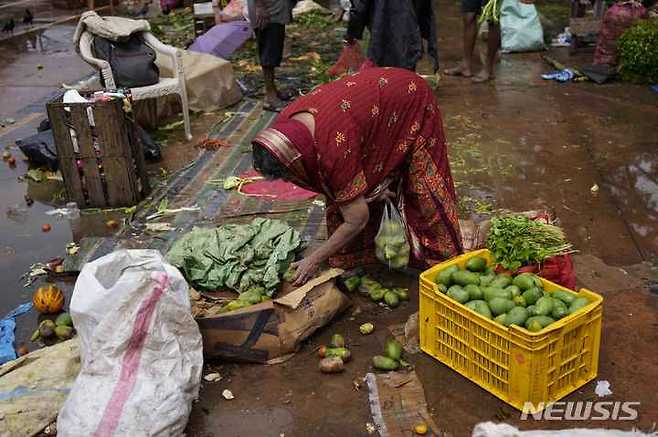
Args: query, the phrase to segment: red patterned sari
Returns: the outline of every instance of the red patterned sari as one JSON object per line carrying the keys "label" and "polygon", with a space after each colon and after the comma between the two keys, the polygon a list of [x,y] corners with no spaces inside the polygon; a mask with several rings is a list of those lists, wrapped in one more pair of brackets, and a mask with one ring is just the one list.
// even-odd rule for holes
{"label": "red patterned sari", "polygon": [[[308,95],[298,98],[279,115],[271,127],[259,133],[254,140],[275,155],[291,172],[300,185],[327,196],[327,227],[331,235],[343,221],[338,207],[361,196],[373,197],[386,187],[397,193],[396,201],[405,222],[413,254],[412,263],[419,267],[433,264],[461,253],[462,247],[457,212],[456,195],[450,171],[441,115],[431,89],[421,77],[410,71],[394,68],[370,68],[339,80],[319,86]],[[347,268],[375,262],[374,241],[381,219],[382,202],[371,202],[370,207],[370,220],[367,227],[341,251],[330,258],[330,265]],[[291,116],[301,112],[309,112],[315,117],[315,136]]]}

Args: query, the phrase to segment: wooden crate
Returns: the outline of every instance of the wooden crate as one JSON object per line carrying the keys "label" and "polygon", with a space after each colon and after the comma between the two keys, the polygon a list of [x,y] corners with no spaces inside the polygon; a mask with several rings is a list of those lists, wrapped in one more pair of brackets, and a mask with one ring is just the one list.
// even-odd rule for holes
{"label": "wooden crate", "polygon": [[149,193],[150,189],[147,176],[142,146],[135,132],[134,123],[124,114],[122,101],[118,99],[105,102],[73,103],[62,103],[60,99],[46,105],[53,132],[60,167],[69,200],[77,203],[80,208],[91,207],[119,207],[135,205]]}

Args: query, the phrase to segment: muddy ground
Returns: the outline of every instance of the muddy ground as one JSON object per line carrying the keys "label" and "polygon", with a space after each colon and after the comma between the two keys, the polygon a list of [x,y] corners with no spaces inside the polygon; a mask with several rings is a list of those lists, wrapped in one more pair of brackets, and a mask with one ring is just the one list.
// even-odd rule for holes
{"label": "muddy ground", "polygon": [[[639,416],[636,422],[582,422],[576,426],[650,429],[658,420],[658,398],[653,381],[658,380],[658,366],[654,360],[658,322],[658,295],[649,291],[650,280],[658,280],[658,156],[655,129],[658,124],[658,101],[647,87],[616,84],[601,86],[586,83],[561,85],[540,80],[540,74],[550,69],[536,53],[503,56],[494,82],[477,86],[464,79],[444,77],[436,91],[450,145],[450,159],[465,218],[482,218],[499,209],[520,210],[547,208],[557,215],[579,253],[576,257],[579,284],[604,295],[604,319],[598,379],[609,380],[614,394],[605,400],[640,401]],[[199,401],[195,403],[187,432],[192,436],[367,436],[365,424],[371,421],[366,388],[355,390],[352,383],[370,371],[370,357],[379,353],[390,332],[386,327],[404,322],[417,308],[417,277],[400,275],[389,279],[398,286],[410,286],[412,301],[391,312],[355,295],[350,309],[311,338],[289,362],[273,366],[208,363],[205,373],[216,370],[224,377],[219,383],[203,383]],[[0,164],[4,189],[0,194],[3,215],[0,224],[0,284],[5,291],[0,301],[3,313],[30,296],[16,276],[34,262],[61,254],[65,243],[82,235],[104,235],[104,219],[90,219],[83,228],[72,229],[67,222],[57,222],[50,234],[40,234],[45,210],[58,203],[51,192],[33,196],[38,203],[17,219],[6,211],[22,203],[27,185],[16,180],[27,169],[21,161],[15,170]],[[36,53],[8,54],[0,68],[0,87],[3,97],[0,118],[13,117],[17,122],[0,130],[3,147],[30,130],[43,114],[43,102],[61,81],[73,82],[89,72],[65,44],[72,28],[53,29],[50,55],[46,60]],[[558,428],[574,425],[560,422],[521,422],[517,411],[423,353],[408,356],[424,386],[428,404],[441,433],[465,437],[479,421],[504,420],[525,429]],[[437,2],[440,57],[444,67],[456,64],[461,53],[459,3],[443,0]],[[314,350],[335,332],[344,333],[355,357],[341,375],[320,375]],[[153,174],[172,172],[197,156],[190,144],[171,138],[164,150],[165,161],[150,168]],[[571,56],[561,48],[550,53],[569,65],[583,65],[592,54]],[[216,119],[212,115],[194,118],[195,142],[204,135]],[[594,400],[594,381],[569,396],[567,400]],[[358,333],[359,324],[371,320],[377,327],[375,333],[365,338]],[[28,334],[34,325],[32,320],[19,320],[19,336]],[[559,28],[563,9],[551,15],[552,28]],[[220,394],[227,387],[237,398],[227,402]],[[427,63],[422,63],[419,71],[427,73]]]}

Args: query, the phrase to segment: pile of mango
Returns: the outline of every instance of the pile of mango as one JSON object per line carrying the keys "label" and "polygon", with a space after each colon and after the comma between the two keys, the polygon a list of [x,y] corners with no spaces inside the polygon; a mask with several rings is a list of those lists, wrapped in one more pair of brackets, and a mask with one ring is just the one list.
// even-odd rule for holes
{"label": "pile of mango", "polygon": [[343,282],[348,291],[353,291],[357,289],[362,293],[368,295],[373,302],[381,302],[391,308],[397,307],[401,302],[409,300],[408,288],[386,288],[380,283],[367,276],[352,276],[344,281]]}
{"label": "pile of mango", "polygon": [[344,364],[351,360],[352,355],[350,351],[346,346],[345,338],[339,334],[333,334],[330,340],[329,347],[322,345],[317,352],[320,358],[319,369],[322,373],[339,373],[344,371]]}
{"label": "pile of mango", "polygon": [[239,294],[239,297],[223,305],[219,311],[219,313],[224,313],[244,308],[270,300],[272,299],[265,294],[265,288],[260,286],[254,286],[244,292]]}
{"label": "pile of mango", "polygon": [[69,313],[63,312],[57,316],[55,320],[46,319],[41,322],[38,327],[33,333],[30,341],[35,342],[39,341],[50,344],[67,340],[71,338],[75,335],[75,330],[72,319]]}
{"label": "pile of mango", "polygon": [[378,370],[389,371],[396,370],[400,367],[408,367],[411,365],[402,359],[403,347],[397,340],[390,338],[385,342],[384,351],[384,355],[377,355],[372,358],[373,367]]}
{"label": "pile of mango", "polygon": [[532,273],[523,273],[513,276],[504,273],[496,274],[493,267],[487,265],[486,259],[478,256],[468,259],[465,270],[453,265],[439,272],[435,279],[438,290],[461,304],[485,317],[505,326],[516,325],[524,327],[532,332],[538,332],[556,321],[573,313],[586,306],[589,302],[587,298],[579,296],[575,293],[561,290],[550,292],[545,291],[541,279]]}

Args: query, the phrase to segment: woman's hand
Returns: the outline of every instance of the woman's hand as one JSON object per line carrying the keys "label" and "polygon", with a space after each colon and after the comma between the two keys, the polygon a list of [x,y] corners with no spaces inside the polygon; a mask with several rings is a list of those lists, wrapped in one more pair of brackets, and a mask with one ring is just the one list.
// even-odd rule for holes
{"label": "woman's hand", "polygon": [[291,266],[295,269],[295,273],[292,282],[294,286],[300,286],[304,284],[314,276],[318,269],[320,264],[313,255],[309,255],[304,258],[300,261],[292,263]]}
{"label": "woman's hand", "polygon": [[335,231],[323,245],[300,261],[291,264],[296,270],[292,281],[294,286],[299,286],[311,279],[318,269],[321,263],[336,253],[348,243],[362,231],[368,223],[369,219],[369,211],[368,206],[363,195],[350,202],[340,206],[340,210],[344,221]]}

